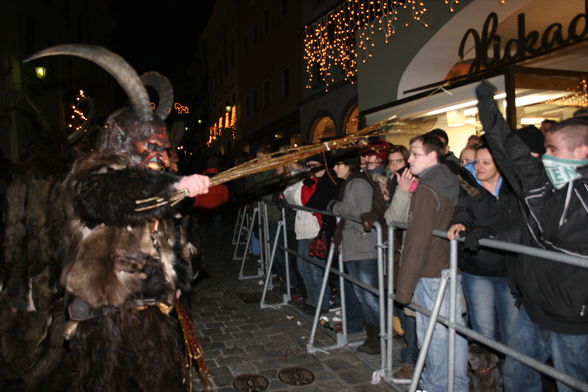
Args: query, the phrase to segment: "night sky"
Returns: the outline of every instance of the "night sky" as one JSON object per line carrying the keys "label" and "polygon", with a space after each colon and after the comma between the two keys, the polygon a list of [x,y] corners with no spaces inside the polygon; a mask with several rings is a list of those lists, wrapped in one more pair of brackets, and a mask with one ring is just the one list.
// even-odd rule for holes
{"label": "night sky", "polygon": [[140,74],[147,71],[155,70],[169,78],[176,92],[176,97],[187,93],[188,81],[186,71],[192,60],[199,36],[207,22],[215,0],[164,0],[160,1],[148,0],[107,0],[114,20],[113,45],[113,51],[121,55]]}

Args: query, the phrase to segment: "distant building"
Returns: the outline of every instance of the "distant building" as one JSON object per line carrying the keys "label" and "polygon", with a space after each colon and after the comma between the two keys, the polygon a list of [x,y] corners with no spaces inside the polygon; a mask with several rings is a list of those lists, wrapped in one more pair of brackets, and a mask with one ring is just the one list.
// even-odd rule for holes
{"label": "distant building", "polygon": [[[68,43],[88,43],[110,47],[112,39],[112,18],[105,2],[97,0],[78,2],[63,0],[54,0],[46,2],[24,0],[4,2],[0,14],[0,35],[2,39],[0,51],[0,146],[6,157],[16,161],[23,150],[43,137],[41,130],[46,127],[50,132],[68,133],[67,123],[70,116],[70,107],[80,89],[84,91],[86,96],[94,98],[97,116],[112,112],[114,82],[102,69],[87,61],[67,56],[57,56],[23,64],[22,60],[37,51],[57,44]],[[37,78],[34,67],[42,65],[47,69],[43,79]]]}

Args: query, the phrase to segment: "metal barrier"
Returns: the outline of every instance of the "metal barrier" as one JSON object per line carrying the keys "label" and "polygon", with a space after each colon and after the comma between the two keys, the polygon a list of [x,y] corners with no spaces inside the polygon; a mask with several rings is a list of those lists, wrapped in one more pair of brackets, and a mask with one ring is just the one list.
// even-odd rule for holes
{"label": "metal barrier", "polygon": [[[273,243],[269,243],[267,216],[264,224],[267,254],[265,270],[268,271],[260,304],[261,308],[287,305],[290,298],[289,254],[325,269],[318,302],[322,303],[328,282],[329,273],[339,275],[343,325],[342,334],[337,334],[337,345],[321,348],[315,347],[314,343],[320,315],[320,307],[315,311],[309,340],[307,344],[307,351],[313,353],[319,352],[328,353],[329,350],[348,345],[346,323],[344,279],[365,289],[379,297],[381,353],[380,358],[380,368],[376,370],[390,385],[410,383],[409,391],[416,391],[436,322],[446,326],[449,330],[448,357],[448,391],[453,391],[455,364],[455,349],[456,331],[506,355],[510,356],[536,370],[581,391],[588,392],[588,384],[574,378],[492,339],[488,338],[473,330],[455,322],[458,297],[456,281],[458,252],[457,248],[458,240],[450,240],[450,268],[442,271],[441,286],[432,310],[423,307],[413,302],[408,307],[429,317],[429,323],[422,343],[412,379],[395,379],[392,375],[393,342],[392,335],[393,302],[394,230],[406,230],[407,223],[392,222],[389,226],[385,243],[382,238],[382,229],[378,222],[374,222],[377,238],[378,288],[371,287],[343,272],[343,255],[338,254],[338,269],[332,268],[334,253],[334,244],[330,246],[327,259],[324,265],[287,247],[287,240],[285,215],[282,209],[282,218],[277,227]],[[508,242],[489,239],[479,239],[480,246],[533,256],[584,268],[588,268],[583,258]],[[271,272],[277,248],[284,251],[286,266],[286,284],[287,290],[282,303],[270,305],[265,303],[267,290],[271,288]],[[321,214],[360,223],[356,217],[338,216],[330,212],[305,207],[283,204],[281,209],[288,208]],[[439,315],[444,295],[448,284],[450,288],[449,293],[450,308],[449,319]],[[446,231],[434,230],[432,235],[448,240]],[[283,245],[278,244],[282,233]],[[385,274],[387,279],[386,288],[384,282]],[[384,249],[388,250],[384,258]],[[264,204],[263,211],[268,208]],[[249,238],[252,230],[251,225]]]}
{"label": "metal barrier", "polygon": [[[492,339],[490,339],[471,329],[455,323],[455,306],[458,299],[455,287],[455,281],[457,274],[457,260],[458,256],[457,247],[458,241],[464,240],[450,240],[450,269],[442,272],[442,284],[432,311],[412,302],[408,307],[414,310],[429,316],[430,320],[417,362],[409,390],[411,392],[416,391],[424,363],[430,341],[432,337],[435,323],[439,322],[449,328],[448,361],[448,391],[452,391],[453,387],[455,364],[455,335],[456,331],[463,335],[471,338],[493,349],[511,357],[535,369],[580,391],[588,392],[588,384],[572,377],[528,356]],[[585,259],[565,254],[498,240],[488,239],[482,239],[478,241],[480,246],[533,256],[588,269]],[[450,313],[449,320],[444,317],[439,316],[439,310],[448,280],[453,283],[450,288]],[[407,229],[407,224],[395,222],[390,225],[388,235],[389,243],[394,244],[389,240],[393,237],[394,228]],[[392,284],[393,253],[389,247],[389,283]],[[386,368],[386,379],[396,383],[405,381],[390,377],[392,368]],[[446,231],[434,230],[433,235],[441,238],[448,239]],[[394,297],[392,293],[388,295],[388,309],[391,309]],[[392,344],[388,345],[387,352],[388,357],[392,358]],[[389,334],[392,327],[388,325]]]}
{"label": "metal barrier", "polygon": [[[327,211],[322,211],[306,207],[290,205],[282,203],[282,219],[277,228],[273,243],[269,252],[269,261],[266,267],[266,271],[272,271],[275,255],[278,248],[284,252],[285,262],[285,269],[288,275],[286,279],[287,292],[283,297],[283,301],[278,304],[269,304],[265,303],[267,290],[271,288],[271,273],[267,274],[260,304],[261,308],[272,308],[287,305],[291,297],[289,270],[289,254],[319,267],[325,270],[317,304],[322,302],[325,296],[330,272],[339,276],[339,292],[341,303],[342,333],[336,333],[336,344],[328,347],[315,347],[315,338],[320,318],[320,307],[316,308],[307,345],[307,351],[311,353],[321,352],[326,354],[330,350],[343,347],[347,345],[351,346],[360,344],[361,342],[348,343],[344,281],[344,279],[365,289],[379,297],[379,315],[386,314],[385,310],[386,298],[384,279],[384,266],[385,258],[383,249],[387,246],[382,240],[382,229],[379,223],[375,222],[374,226],[377,238],[377,255],[379,288],[377,289],[358,280],[344,272],[343,256],[341,251],[338,256],[338,268],[331,267],[335,256],[334,245],[331,243],[325,264],[320,263],[315,260],[287,247],[287,238],[284,208],[288,208],[321,214],[360,223],[359,218],[348,216],[339,216]],[[380,327],[381,347],[380,361],[381,365],[379,371],[383,373],[387,367],[386,360],[386,340],[389,335],[386,334],[386,317],[380,317]],[[283,245],[279,244],[280,234],[282,235]],[[269,235],[264,237],[270,239]]]}
{"label": "metal barrier", "polygon": [[[269,260],[268,254],[269,254],[266,237],[268,236],[269,230],[267,226],[267,208],[264,202],[259,201],[255,203],[255,207],[253,207],[248,227],[245,225],[247,238],[241,259],[242,261],[238,279],[251,279],[260,278],[265,275],[266,267]],[[253,235],[256,222],[259,244],[259,252],[260,252],[257,269],[257,275],[244,275],[244,271],[251,244],[251,240]],[[235,259],[240,242],[240,237],[243,230],[241,229],[238,237],[233,259]],[[243,216],[243,220],[247,221],[247,212],[246,210]]]}

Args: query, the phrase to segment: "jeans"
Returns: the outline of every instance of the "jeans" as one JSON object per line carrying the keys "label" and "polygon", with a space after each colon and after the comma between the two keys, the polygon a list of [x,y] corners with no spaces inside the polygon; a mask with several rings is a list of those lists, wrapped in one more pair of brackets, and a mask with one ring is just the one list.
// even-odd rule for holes
{"label": "jeans", "polygon": [[[463,288],[468,306],[468,315],[471,325],[474,330],[491,339],[495,339],[509,346],[512,332],[512,326],[518,311],[515,305],[515,301],[510,289],[506,278],[502,277],[490,277],[463,273]],[[496,320],[498,320],[498,330],[496,327]]]}
{"label": "jeans", "polygon": [[[346,319],[347,325],[347,329],[349,333],[356,333],[360,332],[364,330],[364,321],[363,316],[362,305],[357,298],[354,291],[354,287],[355,285],[346,280],[344,280]],[[338,286],[338,278],[337,281],[337,288]],[[348,270],[345,271],[349,274]]]}
{"label": "jeans", "polygon": [[[512,348],[539,361],[544,362],[551,358],[554,368],[584,382],[588,382],[588,335],[571,335],[545,330],[533,322],[529,317],[525,309],[521,307],[514,322],[513,329],[517,333],[512,336]],[[540,392],[542,388],[541,374],[533,369],[507,355],[503,369],[504,373],[504,382],[505,392],[523,391],[528,392]],[[576,390],[558,381],[557,386],[559,392],[568,392]]]}
{"label": "jeans", "polygon": [[405,333],[404,338],[406,346],[401,349],[401,362],[403,363],[415,365],[417,361],[419,351],[418,346],[416,332],[416,318],[405,314],[403,307],[395,305],[395,310],[394,308],[395,315],[399,317],[403,329]]}
{"label": "jeans", "polygon": [[[447,365],[449,332],[447,327],[437,322],[426,357],[425,363],[420,382],[421,389],[430,392],[447,392],[448,369]],[[468,347],[466,339],[456,333],[454,391],[469,392],[469,380],[467,375],[468,353]],[[441,278],[419,278],[414,293],[414,301],[426,309],[432,310],[441,285]],[[422,346],[430,318],[422,313],[416,312],[416,321],[417,335],[420,347]],[[440,311],[440,315],[448,318],[450,303],[448,283]],[[462,308],[459,296],[456,302],[456,322],[463,325]],[[461,293],[461,276],[457,278],[457,291]]]}
{"label": "jeans", "polygon": [[[298,258],[297,262],[298,270],[303,281],[306,291],[305,303],[315,307],[317,307],[320,291],[325,270],[310,263],[305,260]],[[309,246],[312,239],[303,239],[298,241],[298,252],[307,257],[309,253]],[[327,285],[321,308],[323,310],[328,310],[328,303],[330,295],[329,287]],[[324,265],[327,260],[321,260],[310,256],[310,258]]]}
{"label": "jeans", "polygon": [[[360,281],[377,289],[379,287],[378,282],[378,268],[377,259],[368,259],[366,260],[356,260],[344,262],[350,276],[351,275]],[[379,326],[379,301],[377,296],[370,292],[356,285],[353,285],[353,290],[357,299],[361,305],[364,321],[367,324],[371,324]]]}

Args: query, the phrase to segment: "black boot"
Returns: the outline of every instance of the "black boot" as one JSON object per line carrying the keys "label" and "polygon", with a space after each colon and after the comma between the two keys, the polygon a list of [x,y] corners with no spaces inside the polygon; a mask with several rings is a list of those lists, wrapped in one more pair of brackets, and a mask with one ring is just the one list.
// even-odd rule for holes
{"label": "black boot", "polygon": [[367,337],[363,344],[358,347],[356,351],[366,354],[373,355],[380,354],[380,344],[379,329],[376,325],[370,324],[365,324],[366,332]]}

